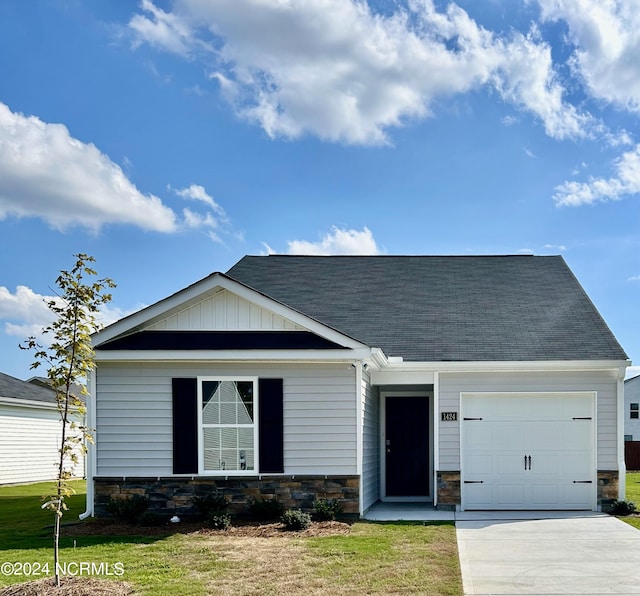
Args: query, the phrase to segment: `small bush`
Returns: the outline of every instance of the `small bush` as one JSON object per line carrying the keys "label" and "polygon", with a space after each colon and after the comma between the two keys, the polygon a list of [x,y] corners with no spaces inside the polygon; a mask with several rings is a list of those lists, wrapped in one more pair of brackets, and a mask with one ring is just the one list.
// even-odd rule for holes
{"label": "small bush", "polygon": [[168,520],[168,515],[153,511],[146,510],[139,517],[138,522],[141,526],[148,527],[158,527],[162,526],[166,524]]}
{"label": "small bush", "polygon": [[308,514],[298,509],[296,510],[288,510],[284,512],[281,518],[282,523],[285,525],[285,529],[291,531],[295,531],[307,529],[311,523],[311,516]]}
{"label": "small bush", "polygon": [[615,500],[611,505],[609,513],[613,515],[620,516],[626,516],[631,514],[636,511],[636,506],[633,501]]}
{"label": "small bush", "polygon": [[338,499],[320,499],[313,504],[315,509],[314,516],[318,521],[333,521],[341,514],[343,509],[342,504]]}
{"label": "small bush", "polygon": [[218,491],[214,491],[203,496],[194,496],[192,500],[193,504],[198,512],[198,517],[206,521],[213,516],[227,514],[229,503],[225,496]]}
{"label": "small bush", "polygon": [[257,521],[270,521],[279,519],[285,511],[284,505],[277,498],[263,498],[257,499],[250,497],[247,502],[247,511],[250,518]]}
{"label": "small bush", "polygon": [[147,498],[141,495],[134,495],[128,498],[115,499],[110,498],[106,506],[107,512],[120,521],[133,524],[137,523],[142,515],[148,508],[149,502]]}
{"label": "small bush", "polygon": [[217,513],[209,516],[205,522],[206,527],[219,530],[226,530],[232,525],[232,520],[230,514],[226,513]]}

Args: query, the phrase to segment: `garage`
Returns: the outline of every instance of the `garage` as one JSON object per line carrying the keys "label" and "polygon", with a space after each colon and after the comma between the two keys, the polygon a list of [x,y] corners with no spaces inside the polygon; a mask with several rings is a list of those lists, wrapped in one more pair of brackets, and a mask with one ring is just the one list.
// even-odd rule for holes
{"label": "garage", "polygon": [[462,508],[473,510],[592,510],[596,508],[595,392],[562,392],[558,393],[462,393],[461,398],[461,476]]}

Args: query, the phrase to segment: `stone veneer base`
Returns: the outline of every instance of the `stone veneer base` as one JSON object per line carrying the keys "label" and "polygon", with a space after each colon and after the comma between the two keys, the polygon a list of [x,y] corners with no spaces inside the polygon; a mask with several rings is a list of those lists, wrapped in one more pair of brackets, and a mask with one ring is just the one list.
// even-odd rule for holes
{"label": "stone veneer base", "polygon": [[[437,474],[437,481],[438,509],[449,510],[454,509],[461,504],[461,498],[460,471],[439,472]],[[597,475],[597,505],[605,510],[612,502],[618,498],[619,475],[619,471],[598,470]]]}
{"label": "stone veneer base", "polygon": [[105,507],[110,498],[125,498],[135,495],[143,495],[149,499],[149,507],[151,511],[169,513],[187,517],[195,513],[192,501],[193,497],[205,495],[216,490],[225,495],[230,503],[230,510],[236,513],[244,512],[249,498],[276,498],[287,508],[298,508],[308,512],[312,511],[314,501],[321,499],[339,499],[343,506],[343,513],[349,516],[357,516],[359,511],[359,476],[333,476],[261,475],[263,476],[221,478],[215,477],[103,477],[94,479],[95,493],[95,515],[99,517],[107,515]]}

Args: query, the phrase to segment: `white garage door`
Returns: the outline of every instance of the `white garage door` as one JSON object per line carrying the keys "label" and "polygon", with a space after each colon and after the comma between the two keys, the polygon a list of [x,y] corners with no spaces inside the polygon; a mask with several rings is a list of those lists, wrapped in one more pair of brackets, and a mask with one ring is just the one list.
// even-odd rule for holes
{"label": "white garage door", "polygon": [[522,509],[596,509],[595,395],[590,393],[527,394],[462,394],[461,456],[462,504],[463,509],[517,510]]}

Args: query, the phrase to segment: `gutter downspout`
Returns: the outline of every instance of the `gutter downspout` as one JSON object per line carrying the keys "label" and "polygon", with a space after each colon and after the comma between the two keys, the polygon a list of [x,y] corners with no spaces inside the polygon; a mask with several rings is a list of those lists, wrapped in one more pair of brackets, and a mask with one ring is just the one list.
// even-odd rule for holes
{"label": "gutter downspout", "polygon": [[364,506],[363,499],[364,495],[363,462],[363,421],[362,392],[363,368],[362,361],[359,360],[355,362],[355,387],[356,409],[356,426],[356,472],[359,478],[359,503],[358,508],[360,517],[364,516]]}
{"label": "gutter downspout", "polygon": [[78,516],[82,520],[94,515],[94,485],[93,478],[96,467],[96,452],[95,448],[96,432],[96,414],[93,401],[96,394],[96,375],[95,369],[88,374],[88,387],[89,393],[86,400],[86,424],[93,436],[94,443],[86,441],[87,451],[85,455],[86,477],[86,510]]}
{"label": "gutter downspout", "polygon": [[437,509],[438,501],[438,476],[440,456],[439,451],[439,395],[439,372],[435,372],[434,376],[433,407],[433,474],[432,481],[433,490],[432,494],[433,498],[433,507]]}
{"label": "gutter downspout", "polygon": [[620,367],[618,371],[617,390],[617,440],[618,470],[619,474],[618,485],[618,500],[625,500],[626,496],[626,471],[624,441],[624,418],[625,414],[624,389],[624,379],[626,371],[626,367]]}

